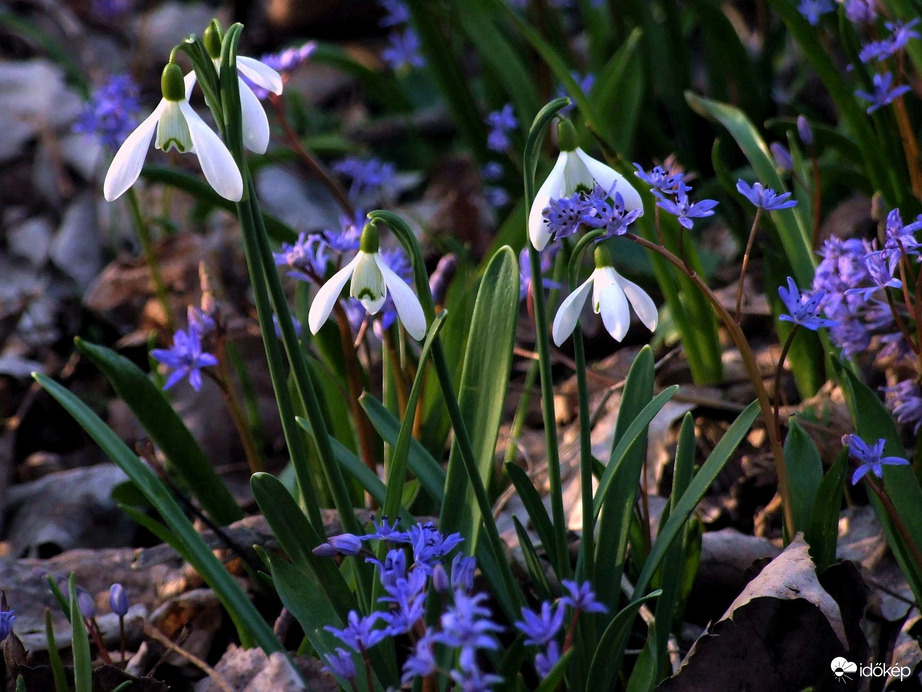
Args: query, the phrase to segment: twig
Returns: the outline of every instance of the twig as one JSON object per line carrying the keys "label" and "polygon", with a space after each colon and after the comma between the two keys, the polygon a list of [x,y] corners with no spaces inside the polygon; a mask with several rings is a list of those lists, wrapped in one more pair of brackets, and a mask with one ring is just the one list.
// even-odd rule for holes
{"label": "twig", "polygon": [[158,629],[149,623],[144,621],[143,626],[146,635],[156,640],[165,647],[181,656],[204,672],[225,692],[234,692],[234,690],[223,676],[201,659],[172,641]]}

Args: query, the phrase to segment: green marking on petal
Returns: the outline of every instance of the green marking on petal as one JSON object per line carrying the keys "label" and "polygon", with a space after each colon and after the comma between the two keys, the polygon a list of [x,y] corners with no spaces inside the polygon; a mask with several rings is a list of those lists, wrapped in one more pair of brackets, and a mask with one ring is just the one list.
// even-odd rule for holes
{"label": "green marking on petal", "polygon": [[181,153],[185,153],[191,150],[192,146],[191,136],[187,122],[179,107],[179,102],[167,101],[164,111],[159,120],[155,145],[157,149],[168,151],[174,147]]}

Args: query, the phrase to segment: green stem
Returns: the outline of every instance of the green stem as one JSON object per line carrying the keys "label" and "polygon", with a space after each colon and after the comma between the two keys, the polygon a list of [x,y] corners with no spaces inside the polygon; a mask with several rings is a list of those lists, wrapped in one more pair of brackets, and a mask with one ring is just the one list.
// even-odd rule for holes
{"label": "green stem", "polygon": [[167,327],[171,332],[176,330],[169,298],[169,294],[165,286],[154,249],[149,226],[143,216],[136,190],[132,187],[127,190],[126,196],[133,224],[142,247],[142,252],[149,269],[157,298],[163,309]]}
{"label": "green stem", "polygon": [[779,412],[779,408],[781,397],[781,377],[785,360],[800,325],[795,323],[788,336],[782,349],[776,371],[774,385],[774,397],[775,401],[774,408],[774,423],[776,427],[776,433],[779,438],[781,437]]}

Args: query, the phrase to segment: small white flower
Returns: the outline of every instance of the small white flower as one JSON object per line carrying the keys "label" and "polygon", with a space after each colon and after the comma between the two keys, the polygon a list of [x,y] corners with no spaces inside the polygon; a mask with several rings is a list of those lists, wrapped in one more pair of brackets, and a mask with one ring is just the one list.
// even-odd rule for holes
{"label": "small white flower", "polygon": [[104,196],[107,201],[113,201],[123,194],[138,178],[151,141],[156,130],[155,147],[166,151],[174,147],[182,153],[192,152],[197,155],[206,179],[214,190],[224,198],[234,201],[241,200],[243,188],[242,180],[237,164],[219,136],[209,128],[188,103],[188,97],[194,84],[194,74],[187,75],[181,82],[182,73],[177,65],[170,63],[165,69],[164,85],[173,91],[162,99],[155,109],[129,136],[118,150],[108,170],[104,184]]}
{"label": "small white flower", "polygon": [[531,207],[528,219],[528,228],[530,240],[536,249],[543,250],[551,237],[542,214],[552,199],[571,196],[580,189],[590,192],[596,182],[604,191],[610,191],[614,188],[623,198],[626,211],[643,210],[642,201],[639,194],[624,177],[605,164],[591,157],[575,144],[576,135],[568,121],[563,121],[558,128],[561,150],[557,161],[547,178],[538,190]]}
{"label": "small white flower", "polygon": [[601,314],[604,326],[614,339],[620,342],[626,334],[630,323],[628,300],[640,319],[651,331],[655,330],[658,318],[657,308],[647,293],[637,285],[621,276],[612,266],[602,266],[597,266],[588,279],[563,301],[555,317],[552,328],[552,334],[555,344],[560,346],[574,330],[587,297],[592,290],[592,306],[596,314]]}
{"label": "small white flower", "polygon": [[427,330],[425,317],[419,299],[403,279],[388,267],[378,251],[377,231],[373,231],[373,241],[366,236],[373,227],[366,226],[361,243],[364,250],[360,249],[355,258],[331,277],[318,291],[310,307],[308,322],[311,332],[315,335],[328,318],[346,283],[351,278],[350,295],[361,301],[369,314],[375,315],[384,305],[389,290],[393,298],[398,317],[408,333],[417,340],[423,340]]}

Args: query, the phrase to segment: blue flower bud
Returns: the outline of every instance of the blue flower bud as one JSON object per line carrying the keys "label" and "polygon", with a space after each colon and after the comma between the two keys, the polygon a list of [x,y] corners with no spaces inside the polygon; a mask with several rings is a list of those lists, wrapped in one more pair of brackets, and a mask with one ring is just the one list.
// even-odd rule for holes
{"label": "blue flower bud", "polygon": [[813,134],[811,126],[805,116],[799,115],[797,119],[797,127],[800,139],[807,146],[813,145]]}
{"label": "blue flower bud", "polygon": [[15,611],[10,610],[8,611],[0,611],[0,642],[4,641],[11,633],[15,619]]}
{"label": "blue flower bud", "polygon": [[123,586],[119,583],[115,583],[110,588],[109,595],[109,599],[111,610],[120,617],[124,617],[127,613],[129,608],[129,601],[128,596]]}

